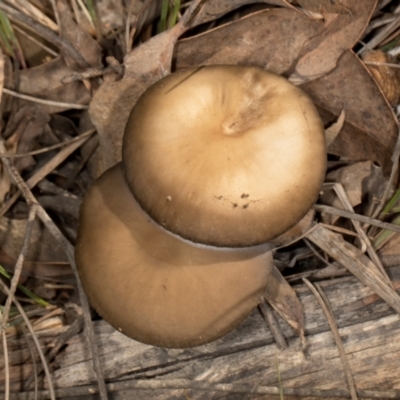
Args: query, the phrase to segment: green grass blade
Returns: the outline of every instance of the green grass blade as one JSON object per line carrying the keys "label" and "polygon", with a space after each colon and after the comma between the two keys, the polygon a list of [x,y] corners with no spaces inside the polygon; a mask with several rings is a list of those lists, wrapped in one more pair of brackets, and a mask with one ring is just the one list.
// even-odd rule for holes
{"label": "green grass blade", "polygon": [[[51,305],[46,301],[42,299],[38,296],[22,285],[18,283],[18,289],[20,290],[26,295],[38,304],[44,307]],[[0,274],[8,279],[11,279],[11,275],[0,265]]]}
{"label": "green grass blade", "polygon": [[159,33],[160,33],[166,30],[167,24],[167,18],[169,6],[169,0],[163,0],[162,3],[161,13],[159,27]]}
{"label": "green grass blade", "polygon": [[169,28],[171,28],[176,25],[180,7],[181,3],[181,0],[175,0],[174,3],[172,10],[171,15],[169,19],[169,25],[168,23]]}

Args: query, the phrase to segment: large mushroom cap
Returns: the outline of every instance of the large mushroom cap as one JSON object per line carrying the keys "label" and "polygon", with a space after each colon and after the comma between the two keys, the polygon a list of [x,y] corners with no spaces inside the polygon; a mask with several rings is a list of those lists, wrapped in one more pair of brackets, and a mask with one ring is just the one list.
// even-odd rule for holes
{"label": "large mushroom cap", "polygon": [[209,66],[180,71],[163,78],[145,92],[133,109],[126,127],[123,144],[123,165],[128,184],[141,206],[156,221],[172,232],[194,241],[219,246],[248,246],[268,241],[289,229],[303,217],[316,200],[325,175],[326,155],[323,123],[308,96],[284,78],[255,67],[227,66]]}
{"label": "large mushroom cap", "polygon": [[234,249],[213,248],[189,242],[164,230],[145,214],[135,200],[124,180],[119,164],[101,176],[89,190],[82,205],[76,252],[76,261],[83,286],[93,306],[105,320],[128,336],[145,343],[166,347],[186,347],[199,345],[219,338],[237,326],[257,305],[266,286],[272,258],[267,245],[250,248]]}

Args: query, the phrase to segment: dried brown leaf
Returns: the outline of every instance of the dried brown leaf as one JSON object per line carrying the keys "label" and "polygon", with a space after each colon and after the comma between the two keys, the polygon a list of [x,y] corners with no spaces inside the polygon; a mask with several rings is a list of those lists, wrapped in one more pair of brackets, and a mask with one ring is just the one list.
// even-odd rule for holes
{"label": "dried brown leaf", "polygon": [[178,41],[175,54],[176,62],[176,69],[188,68],[198,65],[224,64],[241,65],[256,65],[278,74],[287,74],[294,66],[297,58],[301,56],[302,50],[311,38],[322,34],[323,26],[317,21],[312,21],[306,16],[295,11],[287,9],[272,9],[254,13],[243,18],[194,37]]}
{"label": "dried brown leaf", "polygon": [[315,210],[310,210],[296,225],[281,235],[271,241],[274,246],[279,247],[287,246],[298,240],[310,229],[313,222],[315,215]]}
{"label": "dried brown leaf", "polygon": [[[65,85],[61,83],[62,78],[71,74],[75,71],[66,66],[65,62],[61,57],[54,60],[37,67],[31,68],[20,72],[20,79],[19,92],[27,95],[60,102],[80,104],[88,104],[90,100],[90,95],[88,91],[85,87],[82,82],[72,82]],[[40,105],[41,112],[54,113],[66,110],[67,108],[58,107],[47,105]],[[13,99],[19,103],[19,108],[26,104],[31,106],[33,102],[28,102],[25,100]]]}
{"label": "dried brown leaf", "polygon": [[344,14],[348,14],[349,10],[340,2],[329,0],[297,0],[301,7],[309,11],[316,13],[320,13],[325,12],[325,13]]}
{"label": "dried brown leaf", "polygon": [[394,106],[398,104],[400,100],[400,69],[386,65],[384,64],[397,64],[396,58],[389,54],[379,50],[375,50],[373,51],[367,51],[362,54],[362,58],[372,75],[376,81],[390,104]]}
{"label": "dried brown leaf", "polygon": [[[100,69],[102,66],[101,60],[102,54],[102,50],[95,40],[73,20],[71,11],[65,0],[57,0],[57,7],[60,16],[61,32],[61,36],[67,39],[83,57],[91,67]],[[68,66],[75,70],[83,66],[76,65],[76,61],[74,61],[71,57],[64,53],[64,56]]]}
{"label": "dried brown leaf", "polygon": [[[208,64],[255,65],[273,72],[286,76],[295,68],[297,60],[306,53],[313,38],[324,36],[327,40],[326,27],[319,21],[312,20],[302,14],[287,8],[276,8],[255,13],[236,21],[191,38],[178,41],[175,50],[175,68],[179,69]],[[302,89],[309,94],[317,106],[325,124],[332,123],[346,105],[346,122],[330,148],[333,154],[355,160],[371,160],[381,164],[387,176],[390,172],[392,163],[391,154],[397,135],[397,128],[395,116],[375,83],[363,65],[351,51],[347,51],[340,58],[334,70],[320,78],[302,85]],[[122,134],[129,112],[142,92],[159,77],[152,66],[161,59],[157,51],[164,51],[169,39],[158,35],[151,40],[163,44],[154,51],[150,43],[142,45],[127,57],[125,77],[119,82],[103,84],[93,100],[90,112],[101,138],[103,166],[99,173],[120,160]],[[372,0],[368,0],[354,15],[358,16],[357,27],[366,19],[366,10],[372,10]],[[342,22],[333,29],[332,34],[340,31]]]}
{"label": "dried brown leaf", "polygon": [[[50,233],[44,227],[37,218],[34,223],[29,250],[25,260],[32,261],[46,261],[55,262],[55,260],[62,261],[66,261],[66,258],[62,249]],[[23,240],[24,240],[27,223],[27,220],[21,220],[9,219],[4,217],[0,219],[0,248],[13,259],[17,259],[22,247]]]}
{"label": "dried brown leaf", "polygon": [[374,161],[381,165],[386,176],[390,174],[392,165],[391,156],[396,143],[398,129],[395,115],[375,82],[357,56],[351,51],[347,51],[340,59],[336,68],[328,74],[318,79],[301,85],[302,89],[311,97],[319,112],[325,124],[332,122],[345,106],[346,110],[346,121],[341,131],[329,148],[330,153],[353,160],[369,160]]}
{"label": "dried brown leaf", "polygon": [[261,3],[295,9],[290,3],[289,1],[283,0],[263,0],[259,1],[255,0],[209,0],[205,1],[198,13],[193,20],[190,25],[192,27],[214,20],[226,14],[231,11],[243,6],[256,3]]}
{"label": "dried brown leaf", "polygon": [[359,40],[367,25],[376,6],[377,0],[366,0],[362,2],[355,2],[352,0],[344,0],[340,2],[340,12],[337,13],[329,8],[326,12],[321,1],[307,2],[313,3],[315,8],[322,9],[325,21],[323,32],[319,35],[312,38],[307,45],[301,58],[296,65],[295,71],[289,79],[296,83],[303,83],[309,80],[315,79],[327,73],[335,68],[338,60],[345,51],[351,49]]}
{"label": "dried brown leaf", "polygon": [[344,124],[346,116],[345,109],[343,109],[340,114],[338,120],[334,123],[328,128],[325,131],[326,146],[327,146],[329,153],[329,147],[333,142],[336,138],[337,136],[340,132]]}
{"label": "dried brown leaf", "polygon": [[[340,168],[329,173],[324,181],[329,182],[341,183],[352,206],[354,207],[361,204],[364,192],[363,191],[363,186],[364,180],[370,176],[372,172],[372,162],[369,161],[365,162],[361,162]],[[325,191],[321,197],[321,202],[326,205],[329,205],[341,209],[346,209],[336,195],[331,191]],[[325,223],[333,225],[339,217],[333,215],[323,214],[322,217]]]}
{"label": "dried brown leaf", "polygon": [[191,5],[179,22],[171,29],[155,36],[129,53],[125,58],[125,74],[123,80],[116,82],[105,82],[96,93],[90,105],[89,113],[93,123],[96,127],[99,135],[101,148],[101,159],[98,174],[115,164],[121,157],[121,148],[123,132],[130,112],[139,97],[149,86],[170,73],[173,53],[176,41],[188,29],[187,24],[190,17],[202,0],[196,0]]}
{"label": "dried brown leaf", "polygon": [[[44,262],[38,261],[24,261],[22,272],[22,276],[33,277],[40,279],[54,280],[73,284],[75,281],[71,268],[68,262],[60,261],[59,262],[55,261]],[[0,265],[4,267],[8,272],[13,273],[16,263],[16,259],[10,256],[0,248]]]}

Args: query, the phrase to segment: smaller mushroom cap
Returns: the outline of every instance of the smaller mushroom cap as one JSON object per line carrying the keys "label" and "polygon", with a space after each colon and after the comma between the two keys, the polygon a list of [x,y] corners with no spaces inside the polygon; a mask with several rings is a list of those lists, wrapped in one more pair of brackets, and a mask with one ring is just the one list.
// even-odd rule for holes
{"label": "smaller mushroom cap", "polygon": [[189,242],[161,228],[144,213],[129,190],[122,173],[121,166],[117,165],[102,175],[90,188],[82,204],[76,249],[76,262],[85,292],[93,306],[106,321],[126,335],[141,342],[164,347],[184,347],[195,346],[215,340],[233,329],[257,306],[267,284],[272,261],[269,245],[237,249],[214,248]]}
{"label": "smaller mushroom cap", "polygon": [[218,246],[248,246],[269,241],[291,228],[305,215],[317,198],[324,179],[326,166],[326,152],[323,124],[313,103],[305,93],[284,78],[255,67],[229,66],[208,66],[179,71],[160,80],[143,94],[133,109],[127,124],[123,141],[123,164],[127,182],[141,206],[154,220],[167,229],[192,241]]}

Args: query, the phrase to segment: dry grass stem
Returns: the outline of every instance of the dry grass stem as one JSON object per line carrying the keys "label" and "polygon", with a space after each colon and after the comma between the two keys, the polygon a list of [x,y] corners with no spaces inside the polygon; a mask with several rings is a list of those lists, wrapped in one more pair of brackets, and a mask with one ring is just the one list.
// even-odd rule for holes
{"label": "dry grass stem", "polygon": [[400,315],[400,296],[387,281],[370,259],[357,248],[345,241],[341,235],[332,232],[320,225],[316,225],[316,227],[307,234],[307,238],[346,268],[362,282],[377,294],[384,300]]}
{"label": "dry grass stem", "polygon": [[3,313],[3,317],[1,323],[0,332],[3,333],[8,320],[10,310],[21,274],[22,270],[23,263],[29,247],[33,226],[36,214],[36,206],[32,206],[30,209],[24,240],[22,248],[19,255],[16,263],[14,273],[11,282],[9,292],[10,293],[6,301]]}
{"label": "dry grass stem", "polygon": [[22,35],[40,47],[46,51],[51,55],[54,57],[55,57],[59,56],[57,55],[59,54],[52,49],[41,42],[37,40],[32,36],[28,34],[22,29],[16,25],[14,24],[12,24],[13,29],[17,31]]}
{"label": "dry grass stem", "polygon": [[262,297],[259,305],[259,309],[264,319],[268,326],[278,348],[282,350],[288,347],[286,340],[280,328],[279,324],[274,315],[271,308],[264,297]]}
{"label": "dry grass stem", "polygon": [[[385,222],[366,216],[349,211],[342,210],[334,207],[325,205],[315,204],[313,207],[315,210],[321,213],[326,213],[334,215],[353,220],[364,223],[384,229],[386,229],[395,232],[400,233],[400,226],[390,223]],[[347,234],[350,232],[344,232]]]}
{"label": "dry grass stem", "polygon": [[95,132],[95,128],[90,130],[70,140],[40,149],[25,153],[21,153],[13,154],[8,153],[4,154],[0,154],[0,158],[4,157],[11,158],[18,158],[40,154],[56,149],[69,145],[72,143],[79,141],[83,138],[90,136]]}
{"label": "dry grass stem", "polygon": [[378,33],[368,42],[364,45],[362,49],[358,52],[359,56],[361,54],[368,49],[372,50],[379,46],[379,44],[395,31],[400,27],[400,16],[394,20],[390,23]]}
{"label": "dry grass stem", "polygon": [[388,181],[383,195],[378,204],[378,205],[373,214],[372,217],[375,218],[379,215],[383,208],[386,202],[389,197],[391,189],[393,184],[397,178],[397,174],[398,170],[400,153],[400,130],[399,130],[396,144],[391,158],[392,162],[392,167],[390,177]]}
{"label": "dry grass stem", "polygon": [[[60,334],[53,345],[50,347],[51,349],[47,355],[47,359],[51,362],[55,358],[57,354],[60,350],[69,340],[82,331],[84,324],[83,316],[81,314],[69,327],[68,329]],[[31,377],[27,380],[26,385],[29,388],[34,378]],[[43,367],[39,366],[36,377],[43,372]]]}
{"label": "dry grass stem", "polygon": [[45,26],[54,31],[58,31],[58,26],[48,17],[39,9],[32,4],[26,0],[7,0],[7,3],[11,4],[16,8],[33,18],[40,23]]}
{"label": "dry grass stem", "polygon": [[57,30],[59,30],[60,24],[60,19],[58,11],[55,0],[50,0],[53,11],[57,25]]}
{"label": "dry grass stem", "polygon": [[64,313],[63,309],[57,308],[56,309],[51,311],[38,319],[32,324],[34,326],[38,325],[44,321],[51,318],[55,316],[63,315]]}
{"label": "dry grass stem", "polygon": [[3,93],[22,99],[36,103],[59,107],[63,108],[76,109],[84,110],[88,109],[88,105],[84,105],[68,103],[59,102],[50,100],[42,99],[35,97],[19,93],[6,88],[2,88]]}
{"label": "dry grass stem", "polygon": [[303,281],[315,296],[323,311],[327,319],[335,341],[344,370],[348,386],[351,396],[351,400],[358,400],[354,381],[351,370],[338,329],[329,301],[319,285],[315,283],[315,288],[306,278],[302,278]]}
{"label": "dry grass stem", "polygon": [[[9,400],[10,388],[10,378],[9,365],[8,352],[8,348],[6,334],[5,330],[2,330],[1,333],[4,358],[5,381],[5,397],[4,395],[5,400]],[[0,320],[4,322],[3,314],[0,309]]]}
{"label": "dry grass stem", "polygon": [[[48,382],[49,390],[49,398],[52,400],[56,399],[51,378],[49,369],[45,358],[39,342],[32,326],[23,308],[18,301],[14,297],[13,302],[17,308],[23,319],[31,335],[36,347],[40,357],[46,376]],[[6,285],[0,280],[0,288],[6,295],[10,297],[10,291]]]}
{"label": "dry grass stem", "polygon": [[[391,281],[386,272],[370,240],[365,231],[361,225],[360,222],[355,219],[351,219],[351,221],[361,240],[361,241],[365,243],[367,247],[367,252],[370,257],[372,261],[371,265],[375,267],[381,274],[384,279],[388,285],[391,285]],[[342,185],[338,183],[331,184],[325,183],[322,188],[332,188],[347,211],[355,213],[352,206]]]}
{"label": "dry grass stem", "polygon": [[364,61],[364,64],[368,65],[379,66],[385,66],[389,67],[396,68],[400,69],[400,65],[399,64],[395,64],[391,63],[380,62]]}
{"label": "dry grass stem", "polygon": [[36,358],[34,354],[34,351],[31,342],[27,333],[26,330],[22,324],[21,328],[25,337],[28,347],[32,361],[32,366],[33,370],[32,373],[34,384],[34,396],[35,396],[34,400],[37,400],[38,396],[38,374]]}

